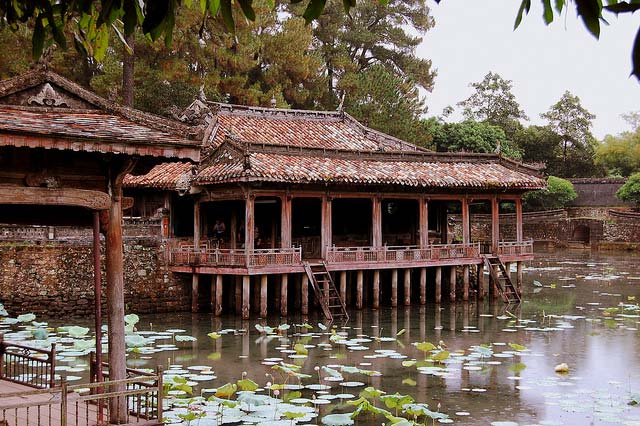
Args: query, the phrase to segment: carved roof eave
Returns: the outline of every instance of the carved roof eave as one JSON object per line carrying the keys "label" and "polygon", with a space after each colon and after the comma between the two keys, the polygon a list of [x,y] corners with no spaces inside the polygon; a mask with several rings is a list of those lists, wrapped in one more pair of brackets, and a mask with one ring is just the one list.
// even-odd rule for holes
{"label": "carved roof eave", "polygon": [[0,99],[13,94],[44,83],[51,82],[89,103],[106,112],[121,116],[136,123],[174,134],[199,144],[201,140],[197,139],[197,129],[179,122],[123,106],[103,98],[87,90],[65,78],[51,71],[41,69],[32,71],[0,82]]}
{"label": "carved roof eave", "polygon": [[[19,148],[21,147],[92,152],[107,154],[119,154],[146,157],[158,157],[182,159],[196,162],[200,160],[200,145],[184,144],[142,143],[101,138],[71,138],[52,135],[33,134],[33,137],[26,137],[16,138],[12,132],[0,132],[0,145],[4,145],[1,140],[8,136],[11,143],[7,145]],[[21,137],[29,133],[20,133]]]}

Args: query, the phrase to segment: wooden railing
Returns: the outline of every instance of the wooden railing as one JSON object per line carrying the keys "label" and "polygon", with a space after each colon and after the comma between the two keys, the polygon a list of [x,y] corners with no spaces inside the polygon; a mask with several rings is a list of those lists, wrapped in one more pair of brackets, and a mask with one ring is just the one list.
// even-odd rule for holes
{"label": "wooden railing", "polygon": [[11,342],[4,341],[3,335],[0,333],[0,379],[2,379],[36,388],[49,388],[55,386],[55,361],[56,347],[55,343],[52,344],[51,349],[47,350]]}
{"label": "wooden railing", "polygon": [[363,247],[330,247],[327,252],[327,263],[377,262],[375,263],[389,263],[413,261],[416,262],[423,261],[464,258],[476,258],[480,256],[480,245],[476,243],[472,244],[454,244],[432,245],[423,248],[416,246],[391,246],[373,247],[369,246]]}
{"label": "wooden railing", "polygon": [[243,267],[249,266],[251,267],[260,266],[283,265],[296,265],[301,263],[301,248],[297,247],[291,248],[261,249],[255,249],[248,252],[243,249],[215,249],[204,248],[196,249],[192,246],[181,246],[170,249],[170,261],[171,265],[206,266]]}
{"label": "wooden railing", "polygon": [[[28,424],[36,426],[43,425],[56,425],[65,426],[69,425],[84,426],[116,423],[120,424],[155,425],[162,424],[162,405],[163,391],[162,372],[160,368],[155,374],[112,381],[84,384],[68,385],[63,381],[60,386],[54,388],[2,394],[0,400],[0,424],[15,425]],[[117,399],[121,404],[114,403]],[[28,418],[28,423],[23,422]]]}
{"label": "wooden railing", "polygon": [[515,241],[504,241],[498,243],[498,255],[529,255],[533,254],[533,240],[528,240],[526,241],[517,242]]}

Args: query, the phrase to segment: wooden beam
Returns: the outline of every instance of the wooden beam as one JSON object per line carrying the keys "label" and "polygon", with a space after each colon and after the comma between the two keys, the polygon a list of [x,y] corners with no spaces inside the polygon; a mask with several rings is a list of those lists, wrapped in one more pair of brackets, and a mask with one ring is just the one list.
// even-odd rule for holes
{"label": "wooden beam", "polygon": [[291,247],[292,241],[292,201],[291,196],[285,195],[281,197],[281,244],[282,248],[287,248]]}
{"label": "wooden beam", "polygon": [[391,272],[391,306],[393,307],[397,307],[398,293],[397,295],[398,277],[398,270],[396,269],[392,269]]}
{"label": "wooden beam", "polygon": [[268,275],[262,275],[260,282],[260,310],[259,314],[261,318],[267,318],[268,296]]}
{"label": "wooden beam", "polygon": [[332,203],[331,199],[326,195],[322,197],[321,210],[321,256],[324,260],[326,257],[328,247],[332,245]]}
{"label": "wooden beam", "polygon": [[410,306],[411,302],[411,270],[409,269],[405,269],[404,272],[404,291],[403,298],[404,306]]}
{"label": "wooden beam", "polygon": [[418,199],[419,217],[419,223],[420,245],[422,248],[429,246],[428,233],[428,200],[425,198]]}
{"label": "wooden beam", "polygon": [[281,274],[280,286],[281,290],[280,291],[280,310],[281,316],[288,316],[288,274]]}
{"label": "wooden beam", "polygon": [[380,271],[378,270],[374,270],[373,273],[373,283],[372,287],[373,295],[373,301],[372,305],[373,309],[379,309],[380,303]]}
{"label": "wooden beam", "polygon": [[244,275],[242,278],[242,319],[250,319],[250,276]]}
{"label": "wooden beam", "polygon": [[371,198],[372,202],[372,246],[379,247],[383,245],[382,238],[382,201],[380,197],[376,196]]}
{"label": "wooden beam", "polygon": [[426,268],[420,268],[420,294],[419,299],[420,305],[425,305],[426,303],[426,287],[427,273]]}
{"label": "wooden beam", "polygon": [[441,294],[442,272],[442,268],[440,267],[436,267],[435,270],[435,301],[437,304],[441,303]]}
{"label": "wooden beam", "polygon": [[0,204],[17,204],[40,205],[56,205],[84,207],[93,210],[108,210],[111,205],[111,198],[107,193],[99,191],[79,189],[65,188],[52,189],[36,187],[2,186],[0,189]]}

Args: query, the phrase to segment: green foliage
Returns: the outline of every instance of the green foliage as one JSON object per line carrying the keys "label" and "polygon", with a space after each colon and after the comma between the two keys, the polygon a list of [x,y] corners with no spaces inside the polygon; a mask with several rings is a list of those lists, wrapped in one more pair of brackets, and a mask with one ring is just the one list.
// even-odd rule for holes
{"label": "green foliage", "polygon": [[528,118],[516,100],[515,96],[512,92],[512,81],[503,79],[498,73],[489,72],[480,82],[470,84],[476,91],[467,99],[458,103],[459,106],[463,107],[463,114],[467,120],[475,120],[497,126],[503,129],[506,135],[511,137],[516,130],[521,127],[519,120],[528,120]]}
{"label": "green foliage", "polygon": [[596,152],[596,163],[605,167],[610,175],[628,176],[640,169],[640,113],[633,113],[624,117],[634,126],[635,130],[630,132],[624,132],[616,136],[607,135],[602,144],[597,147]]}
{"label": "green foliage", "polygon": [[462,151],[469,152],[491,153],[499,151],[506,157],[517,159],[521,159],[521,154],[517,146],[510,141],[506,136],[502,128],[485,122],[479,122],[471,120],[467,120],[459,123],[446,123],[434,118],[425,121],[428,131],[433,139],[432,143],[437,151],[443,151],[458,152]]}
{"label": "green foliage", "polygon": [[567,180],[553,176],[549,176],[547,180],[547,188],[540,190],[530,192],[524,195],[523,199],[526,210],[543,210],[563,208],[569,202],[575,199],[577,196],[572,183]]}
{"label": "green foliage", "polygon": [[623,201],[628,202],[632,202],[636,204],[636,206],[640,206],[640,171],[630,176],[626,183],[616,192],[616,197]]}

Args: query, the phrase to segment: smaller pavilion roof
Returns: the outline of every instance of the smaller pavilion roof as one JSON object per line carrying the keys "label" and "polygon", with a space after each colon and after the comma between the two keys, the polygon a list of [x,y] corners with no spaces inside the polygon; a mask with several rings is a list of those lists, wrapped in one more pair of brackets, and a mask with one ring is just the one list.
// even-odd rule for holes
{"label": "smaller pavilion roof", "polygon": [[124,180],[123,185],[128,188],[150,188],[164,190],[176,190],[183,187],[186,182],[187,189],[192,176],[193,164],[180,162],[173,162],[171,163],[162,163],[155,166],[148,174],[137,176],[131,175],[127,175]]}
{"label": "smaller pavilion roof", "polygon": [[202,134],[198,134],[198,129],[177,121],[167,119],[126,107],[102,98],[53,72],[44,69],[40,69],[0,82],[0,146],[11,146],[122,154],[143,156],[199,160]]}

